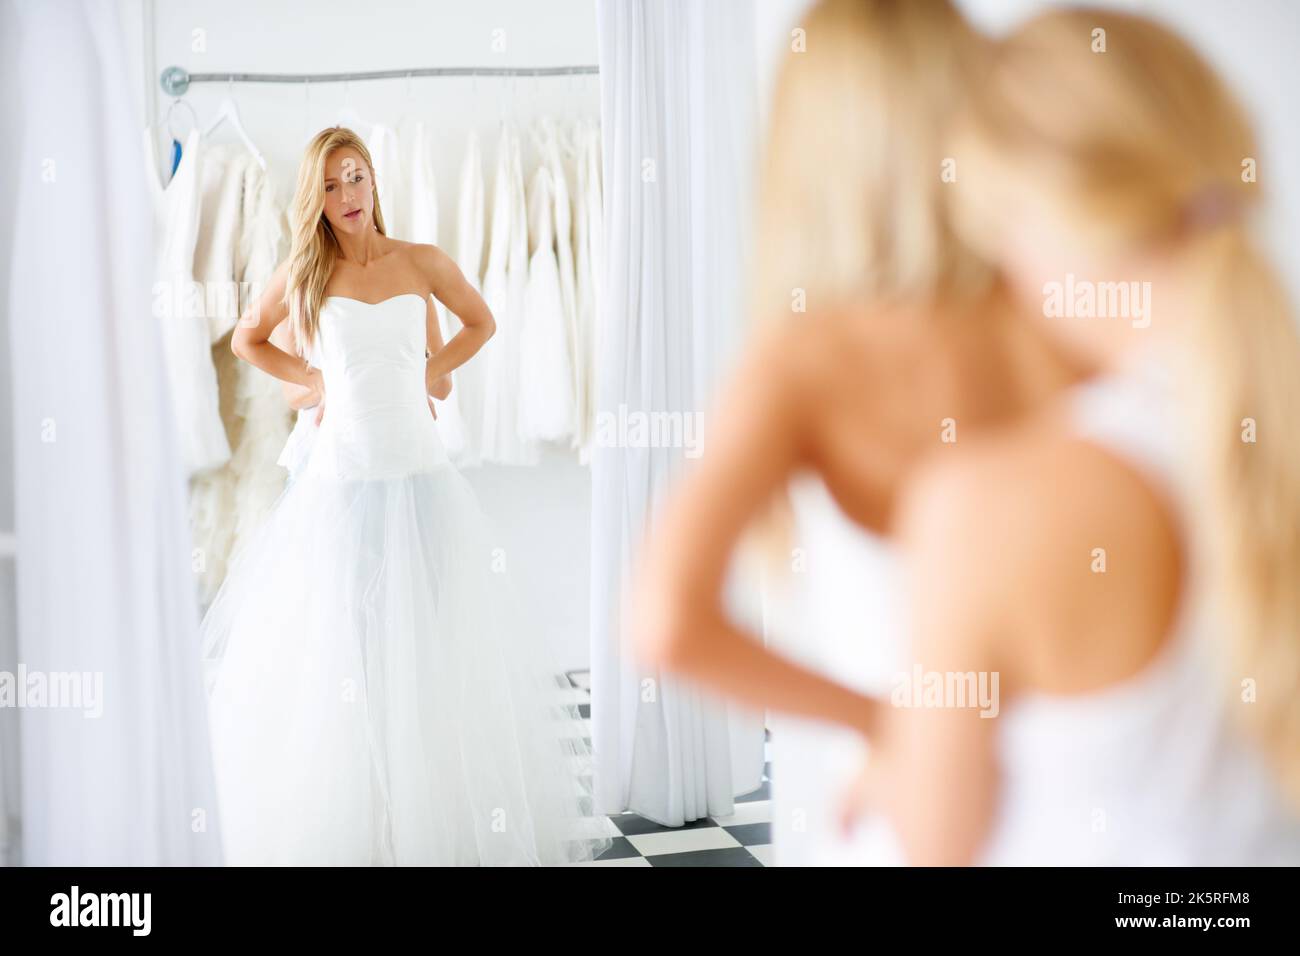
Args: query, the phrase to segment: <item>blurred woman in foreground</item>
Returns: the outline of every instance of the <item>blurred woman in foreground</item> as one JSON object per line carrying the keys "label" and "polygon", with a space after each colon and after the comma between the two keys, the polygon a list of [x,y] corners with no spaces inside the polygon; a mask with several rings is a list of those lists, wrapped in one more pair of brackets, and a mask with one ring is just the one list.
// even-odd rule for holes
{"label": "blurred woman in foreground", "polygon": [[756,349],[727,392],[708,453],[666,510],[648,549],[635,620],[637,644],[648,658],[748,702],[853,726],[871,742],[872,756],[850,798],[851,811],[876,810],[905,861],[916,863],[1300,863],[1300,638],[1300,456],[1282,429],[1300,401],[1300,343],[1279,283],[1249,244],[1243,216],[1256,197],[1242,170],[1255,153],[1245,119],[1208,66],[1182,41],[1145,19],[1080,9],[1039,16],[996,47],[991,74],[965,107],[953,150],[960,232],[995,260],[1054,354],[1089,381],[1026,409],[1006,428],[969,431],[904,474],[885,518],[906,559],[913,665],[889,700],[866,698],[788,663],[730,625],[720,613],[716,586],[736,537],[778,483],[796,467],[833,468],[837,460],[871,455],[878,433],[865,426],[827,438],[836,410],[825,402],[827,382],[848,381],[846,350]]}

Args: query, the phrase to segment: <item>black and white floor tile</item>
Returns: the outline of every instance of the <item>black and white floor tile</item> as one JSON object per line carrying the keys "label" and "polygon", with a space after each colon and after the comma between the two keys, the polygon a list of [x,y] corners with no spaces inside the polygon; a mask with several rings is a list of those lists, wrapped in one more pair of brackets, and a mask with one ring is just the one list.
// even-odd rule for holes
{"label": "black and white floor tile", "polygon": [[[585,866],[766,866],[771,864],[771,771],[769,734],[765,746],[766,757],[761,788],[735,798],[734,812],[727,816],[712,816],[677,827],[664,826],[633,813],[625,813],[606,818],[613,845],[601,857]],[[577,671],[568,675],[575,689],[580,713],[587,722],[591,718],[589,672]]]}

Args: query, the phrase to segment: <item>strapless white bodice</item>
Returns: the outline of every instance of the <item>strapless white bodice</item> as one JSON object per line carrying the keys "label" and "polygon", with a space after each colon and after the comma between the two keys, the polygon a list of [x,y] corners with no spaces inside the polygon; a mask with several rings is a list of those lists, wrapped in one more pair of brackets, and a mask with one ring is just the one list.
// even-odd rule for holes
{"label": "strapless white bodice", "polygon": [[421,295],[407,292],[376,303],[329,295],[322,303],[312,363],[321,369],[325,384],[325,414],[303,473],[308,476],[348,480],[372,480],[394,478],[434,469],[450,462],[441,442],[425,388],[426,304]]}

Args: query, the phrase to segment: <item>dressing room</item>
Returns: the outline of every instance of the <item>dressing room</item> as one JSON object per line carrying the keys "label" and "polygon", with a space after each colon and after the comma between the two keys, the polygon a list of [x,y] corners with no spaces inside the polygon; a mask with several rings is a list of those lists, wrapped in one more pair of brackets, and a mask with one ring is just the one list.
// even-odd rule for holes
{"label": "dressing room", "polygon": [[1034,0],[371,0],[3,1],[1,112],[12,165],[0,222],[0,863],[14,867],[86,867],[995,867],[1296,866],[1300,861],[1300,365],[1296,68],[1300,7],[1285,1],[1152,0],[1080,6]]}

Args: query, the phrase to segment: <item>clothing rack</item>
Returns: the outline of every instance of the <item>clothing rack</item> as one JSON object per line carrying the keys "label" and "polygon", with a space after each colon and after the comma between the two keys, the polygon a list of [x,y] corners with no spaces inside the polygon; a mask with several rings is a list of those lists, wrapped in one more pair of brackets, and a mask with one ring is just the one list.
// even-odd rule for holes
{"label": "clothing rack", "polygon": [[190,73],[180,66],[170,66],[161,72],[160,83],[165,93],[170,96],[181,96],[186,93],[190,84],[204,82],[324,83],[423,77],[472,76],[550,76],[595,75],[599,73],[599,66],[516,67],[433,67],[339,73],[297,74],[246,73],[242,72],[220,73]]}

